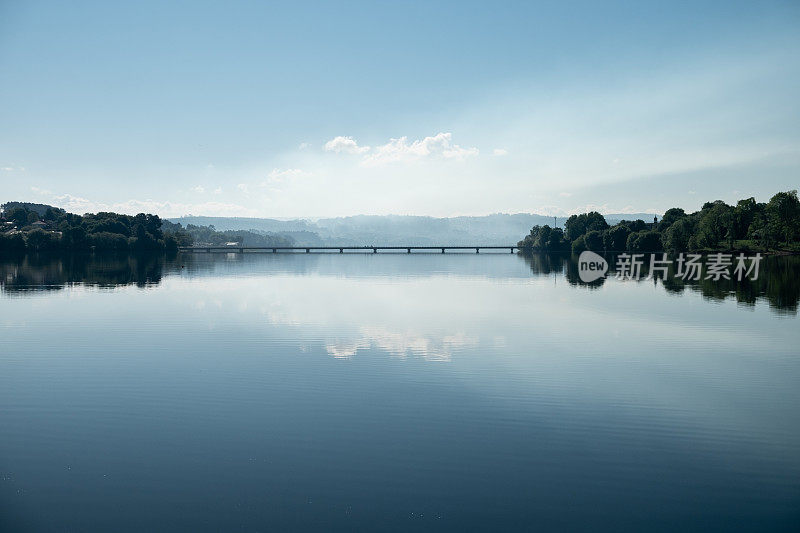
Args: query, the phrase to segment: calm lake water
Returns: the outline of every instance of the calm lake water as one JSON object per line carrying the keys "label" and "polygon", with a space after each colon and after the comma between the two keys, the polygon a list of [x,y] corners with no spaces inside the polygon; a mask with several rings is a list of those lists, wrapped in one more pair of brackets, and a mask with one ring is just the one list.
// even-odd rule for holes
{"label": "calm lake water", "polygon": [[771,258],[762,265],[758,283],[605,280],[588,286],[579,283],[574,261],[559,257],[525,258],[510,254],[300,254],[194,255],[171,260],[85,257],[0,260],[0,530],[5,531],[706,531],[800,531],[800,348],[800,258]]}

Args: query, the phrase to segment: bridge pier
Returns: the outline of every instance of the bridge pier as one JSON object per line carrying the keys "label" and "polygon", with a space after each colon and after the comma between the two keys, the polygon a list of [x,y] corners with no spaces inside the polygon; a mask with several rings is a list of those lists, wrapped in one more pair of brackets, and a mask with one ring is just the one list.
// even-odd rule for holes
{"label": "bridge pier", "polygon": [[343,248],[339,248],[339,252],[340,254],[343,253]]}
{"label": "bridge pier", "polygon": [[514,254],[512,253],[514,253],[514,249],[512,246],[510,249],[510,253]]}
{"label": "bridge pier", "polygon": [[373,253],[377,253],[377,248],[373,247],[373,249],[372,247]]}
{"label": "bridge pier", "polygon": [[445,248],[441,248],[441,253],[444,254],[445,252]]}
{"label": "bridge pier", "polygon": [[476,247],[475,251],[476,249],[476,254],[479,254],[479,248]]}
{"label": "bridge pier", "polygon": [[411,248],[408,248],[407,251],[408,254],[412,253],[411,252]]}
{"label": "bridge pier", "polygon": [[306,248],[306,253],[310,253],[310,248]]}
{"label": "bridge pier", "polygon": [[276,248],[272,248],[272,253],[276,253]]}

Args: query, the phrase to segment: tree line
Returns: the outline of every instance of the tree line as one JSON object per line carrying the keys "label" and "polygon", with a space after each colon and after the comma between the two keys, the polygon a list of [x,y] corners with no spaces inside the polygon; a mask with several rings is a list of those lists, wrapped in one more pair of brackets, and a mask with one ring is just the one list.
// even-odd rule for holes
{"label": "tree line", "polygon": [[242,245],[291,246],[291,240],[281,236],[256,234],[252,232],[217,232],[213,227],[191,226],[186,228],[162,219],[157,215],[141,213],[134,216],[110,212],[77,215],[56,207],[39,204],[9,202],[2,205],[0,216],[0,252],[39,252],[62,251],[76,252],[91,251],[126,252],[174,252],[181,246],[190,246],[196,243],[210,244],[214,245],[235,242]]}
{"label": "tree line", "polygon": [[763,251],[800,251],[800,204],[796,190],[776,193],[767,203],[760,203],[751,197],[730,205],[720,200],[705,203],[699,211],[687,214],[682,208],[670,208],[659,222],[656,218],[651,224],[642,220],[621,221],[612,227],[601,214],[595,211],[568,217],[564,228],[536,225],[518,244],[523,253],[559,251],[579,253],[586,250],[616,252],[662,252]]}

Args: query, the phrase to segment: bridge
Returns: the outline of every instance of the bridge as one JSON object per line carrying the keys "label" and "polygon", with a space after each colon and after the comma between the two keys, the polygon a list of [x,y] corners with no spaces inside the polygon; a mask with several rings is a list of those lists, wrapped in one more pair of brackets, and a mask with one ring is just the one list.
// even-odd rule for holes
{"label": "bridge", "polygon": [[483,250],[508,250],[512,253],[520,248],[514,245],[498,246],[485,246],[481,245],[471,246],[407,246],[325,246],[281,247],[213,246],[198,246],[178,247],[181,252],[230,253],[262,252],[273,253],[325,253],[336,252],[340,253],[351,252],[372,253],[376,254],[380,251],[404,251],[410,255],[413,251],[421,251],[425,252],[438,251],[443,254],[448,250],[474,250],[476,254]]}

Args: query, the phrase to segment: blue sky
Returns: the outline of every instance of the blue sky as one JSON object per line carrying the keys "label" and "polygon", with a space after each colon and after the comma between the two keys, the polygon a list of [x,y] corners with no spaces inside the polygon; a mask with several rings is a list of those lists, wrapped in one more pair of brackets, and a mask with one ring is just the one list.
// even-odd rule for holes
{"label": "blue sky", "polygon": [[0,2],[0,200],[46,201],[81,213],[103,209],[177,216],[184,214],[281,217],[363,214],[476,215],[498,212],[572,213],[594,208],[607,212],[662,211],[675,205],[694,210],[708,199],[768,198],[774,191],[798,188],[800,172],[800,5],[796,2],[662,2],[594,3],[352,2],[270,4],[254,2]]}

